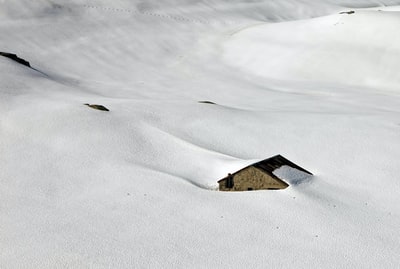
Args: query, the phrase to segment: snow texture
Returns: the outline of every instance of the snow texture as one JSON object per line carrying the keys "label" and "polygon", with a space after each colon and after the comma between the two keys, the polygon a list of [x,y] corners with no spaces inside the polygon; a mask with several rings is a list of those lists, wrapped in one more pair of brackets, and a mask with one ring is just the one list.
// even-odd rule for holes
{"label": "snow texture", "polygon": [[[400,238],[400,96],[398,71],[400,67],[400,39],[398,33],[400,18],[400,1],[356,0],[166,0],[162,1],[116,0],[31,0],[0,1],[0,51],[13,53],[30,62],[32,69],[0,56],[0,268],[399,268]],[[216,191],[219,179],[248,165],[279,153],[313,173],[314,177],[305,177],[287,166],[274,172],[292,183],[286,190],[229,193]],[[86,103],[106,106],[108,112],[91,109]],[[355,14],[338,14],[353,10]]]}

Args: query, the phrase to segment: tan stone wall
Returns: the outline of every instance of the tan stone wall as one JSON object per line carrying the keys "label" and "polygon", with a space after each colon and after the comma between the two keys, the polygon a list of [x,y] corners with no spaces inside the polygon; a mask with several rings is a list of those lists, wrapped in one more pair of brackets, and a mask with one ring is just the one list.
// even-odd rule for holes
{"label": "tan stone wall", "polygon": [[248,191],[250,187],[252,190],[269,189],[285,189],[288,185],[270,176],[259,169],[251,166],[245,169],[234,175],[234,188],[226,188],[226,179],[219,182],[219,191]]}

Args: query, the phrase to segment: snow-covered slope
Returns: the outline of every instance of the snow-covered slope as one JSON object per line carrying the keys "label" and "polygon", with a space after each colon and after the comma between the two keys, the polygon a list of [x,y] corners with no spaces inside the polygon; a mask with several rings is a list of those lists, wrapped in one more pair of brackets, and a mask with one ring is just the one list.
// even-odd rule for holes
{"label": "snow-covered slope", "polygon": [[353,14],[338,14],[307,20],[257,26],[234,33],[227,47],[227,59],[234,65],[261,76],[284,80],[300,80],[351,85],[362,85],[363,87],[388,88],[397,89],[400,79],[397,75],[398,60],[400,56],[400,38],[394,34],[400,22],[400,12],[370,11],[357,11]]}
{"label": "snow-covered slope", "polygon": [[[399,204],[400,142],[399,78],[395,74],[400,67],[397,31],[400,1],[345,0],[215,1],[175,0],[155,1],[65,1],[0,1],[0,51],[12,52],[29,61],[33,70],[4,57],[0,60],[0,268],[325,268],[398,268],[400,210]],[[292,170],[282,169],[276,172],[293,184],[287,190],[232,193],[215,192],[218,179],[253,162],[279,153],[316,174],[311,180],[291,181]],[[105,105],[111,112],[98,111],[87,107],[85,103]],[[355,9],[355,14],[338,14]],[[205,104],[198,101],[211,101],[216,104]]]}

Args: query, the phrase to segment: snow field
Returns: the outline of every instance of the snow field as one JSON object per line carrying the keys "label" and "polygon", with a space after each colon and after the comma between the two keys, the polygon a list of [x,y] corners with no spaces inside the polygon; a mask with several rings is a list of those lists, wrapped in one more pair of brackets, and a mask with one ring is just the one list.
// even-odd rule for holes
{"label": "snow field", "polygon": [[[6,58],[0,58],[0,238],[0,268],[322,268],[398,268],[399,214],[398,182],[400,152],[399,135],[398,63],[397,12],[400,1],[172,1],[87,1],[43,1],[26,2],[0,2],[1,33],[0,50],[14,52],[27,60],[40,72],[18,65]],[[220,178],[251,163],[279,153],[315,174],[312,180],[294,184],[284,191],[231,193],[214,191]],[[95,111],[87,107],[83,103],[103,104],[110,112]],[[276,171],[290,178],[293,171]],[[203,100],[213,101],[216,105],[197,103]],[[353,15],[337,13],[356,9]]]}

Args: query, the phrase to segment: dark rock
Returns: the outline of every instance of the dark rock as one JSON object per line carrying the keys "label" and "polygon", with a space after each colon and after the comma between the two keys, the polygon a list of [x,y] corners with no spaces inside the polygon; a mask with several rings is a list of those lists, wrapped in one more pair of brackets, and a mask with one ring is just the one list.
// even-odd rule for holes
{"label": "dark rock", "polygon": [[83,104],[91,108],[103,111],[109,111],[109,109],[108,109],[102,105],[92,104]]}
{"label": "dark rock", "polygon": [[216,103],[209,101],[198,101],[198,103],[209,104],[214,104],[215,106]]}
{"label": "dark rock", "polygon": [[354,11],[345,11],[343,12],[338,13],[340,14],[353,14],[356,12]]}
{"label": "dark rock", "polygon": [[20,58],[15,54],[4,52],[0,52],[0,56],[6,57],[15,61],[19,63],[28,67],[31,67],[29,62],[21,58]]}

